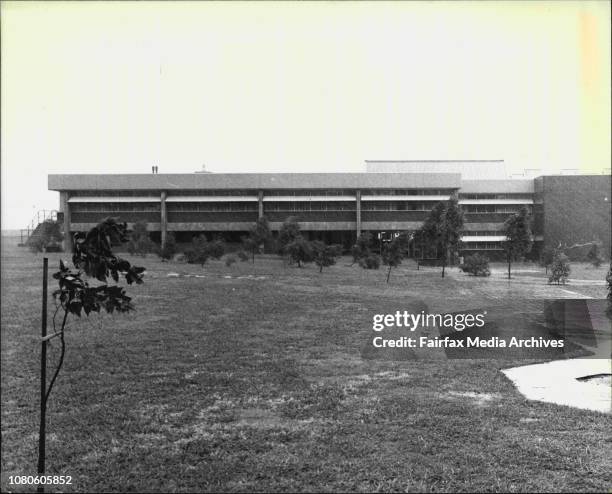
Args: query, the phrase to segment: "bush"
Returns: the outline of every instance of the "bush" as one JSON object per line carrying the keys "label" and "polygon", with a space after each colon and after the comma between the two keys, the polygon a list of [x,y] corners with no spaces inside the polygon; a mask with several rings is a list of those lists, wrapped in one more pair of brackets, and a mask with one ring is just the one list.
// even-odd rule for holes
{"label": "bush", "polygon": [[600,246],[598,242],[593,242],[593,243],[586,256],[587,261],[595,267],[600,267],[603,262],[603,259],[600,252]]}
{"label": "bush", "polygon": [[371,254],[370,246],[372,242],[372,235],[368,232],[362,232],[359,236],[354,244],[351,249],[351,254],[353,258],[353,263],[358,262],[361,266],[361,260],[370,256]]}
{"label": "bush", "polygon": [[490,276],[489,261],[487,257],[477,253],[466,257],[464,264],[460,265],[460,268],[462,271],[474,276],[484,276],[482,277]]}
{"label": "bush", "polygon": [[225,259],[225,264],[228,268],[229,267],[237,261],[236,257],[233,255],[227,255]]}
{"label": "bush", "polygon": [[246,251],[242,250],[241,250],[237,252],[237,255],[240,260],[240,261],[245,262],[249,260],[249,255]]}
{"label": "bush", "polygon": [[216,238],[216,239],[209,243],[207,249],[208,247],[208,255],[214,259],[219,259],[225,254],[226,248],[224,241],[220,238]]}
{"label": "bush", "polygon": [[145,257],[147,254],[155,251],[155,245],[149,236],[147,229],[147,223],[143,221],[134,223],[133,230],[130,234],[129,240],[127,246],[128,253],[132,255],[139,255]]}
{"label": "bush", "polygon": [[568,278],[571,271],[569,259],[565,254],[559,252],[556,253],[551,266],[551,274],[549,278],[549,283],[555,282],[558,284],[565,284]]}
{"label": "bush", "polygon": [[158,254],[162,261],[171,260],[174,256],[176,254],[177,248],[176,240],[174,235],[172,232],[168,232],[166,238],[166,242],[164,246],[158,248]]}
{"label": "bush", "polygon": [[185,255],[188,263],[193,264],[200,264],[202,267],[206,263],[210,255],[209,252],[209,246],[206,237],[203,235],[199,235],[192,240],[192,243],[189,249],[185,251]]}
{"label": "bush", "polygon": [[379,269],[381,262],[381,260],[379,256],[375,254],[369,254],[368,256],[360,258],[358,262],[361,267],[365,269]]}

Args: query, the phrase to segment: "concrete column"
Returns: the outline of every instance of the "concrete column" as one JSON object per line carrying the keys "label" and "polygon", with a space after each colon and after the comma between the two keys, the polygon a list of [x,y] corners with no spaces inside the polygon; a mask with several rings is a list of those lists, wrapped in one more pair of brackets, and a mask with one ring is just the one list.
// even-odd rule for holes
{"label": "concrete column", "polygon": [[258,192],[258,217],[261,218],[264,216],[263,194],[263,191],[261,190],[259,191]]}
{"label": "concrete column", "polygon": [[356,190],[356,233],[357,237],[359,237],[361,233],[361,192],[360,190]]}
{"label": "concrete column", "polygon": [[161,233],[161,247],[164,248],[166,244],[167,236],[167,213],[166,204],[167,192],[162,190],[160,199],[161,203],[160,227]]}
{"label": "concrete column", "polygon": [[64,236],[63,247],[65,252],[72,252],[73,246],[73,241],[71,229],[71,214],[69,201],[69,192],[65,191],[60,191],[60,210],[63,214],[63,224]]}

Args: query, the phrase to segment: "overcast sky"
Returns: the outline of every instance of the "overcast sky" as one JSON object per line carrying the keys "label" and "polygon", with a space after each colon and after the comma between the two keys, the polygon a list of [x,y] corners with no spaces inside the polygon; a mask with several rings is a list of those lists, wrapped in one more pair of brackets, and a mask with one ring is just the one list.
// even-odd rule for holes
{"label": "overcast sky", "polygon": [[365,159],[505,159],[511,172],[533,167],[554,170],[574,168],[598,173],[610,163],[610,1],[500,2],[281,3],[117,2],[6,2],[1,2],[2,108],[2,228],[23,228],[38,209],[58,207],[58,194],[47,190],[47,173],[148,173],[155,163],[161,173],[192,172],[205,166],[213,172],[307,172],[362,171]]}

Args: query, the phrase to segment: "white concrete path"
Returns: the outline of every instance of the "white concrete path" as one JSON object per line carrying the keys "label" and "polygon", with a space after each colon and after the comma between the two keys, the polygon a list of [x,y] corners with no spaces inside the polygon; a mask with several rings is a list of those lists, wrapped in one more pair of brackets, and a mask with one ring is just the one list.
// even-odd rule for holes
{"label": "white concrete path", "polygon": [[595,381],[578,381],[577,378],[591,375],[612,373],[612,361],[608,359],[570,359],[550,362],[542,364],[530,365],[501,370],[527,399],[607,413],[612,413],[612,395],[610,386],[599,384]]}

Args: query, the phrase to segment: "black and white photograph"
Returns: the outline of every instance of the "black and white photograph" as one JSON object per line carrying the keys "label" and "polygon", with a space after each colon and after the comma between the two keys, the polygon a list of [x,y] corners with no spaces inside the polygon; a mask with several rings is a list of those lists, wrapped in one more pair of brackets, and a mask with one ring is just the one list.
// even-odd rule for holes
{"label": "black and white photograph", "polygon": [[381,492],[610,492],[612,488],[612,363],[611,4],[610,0],[454,1],[24,1],[0,1],[1,132],[1,491],[18,493]]}

